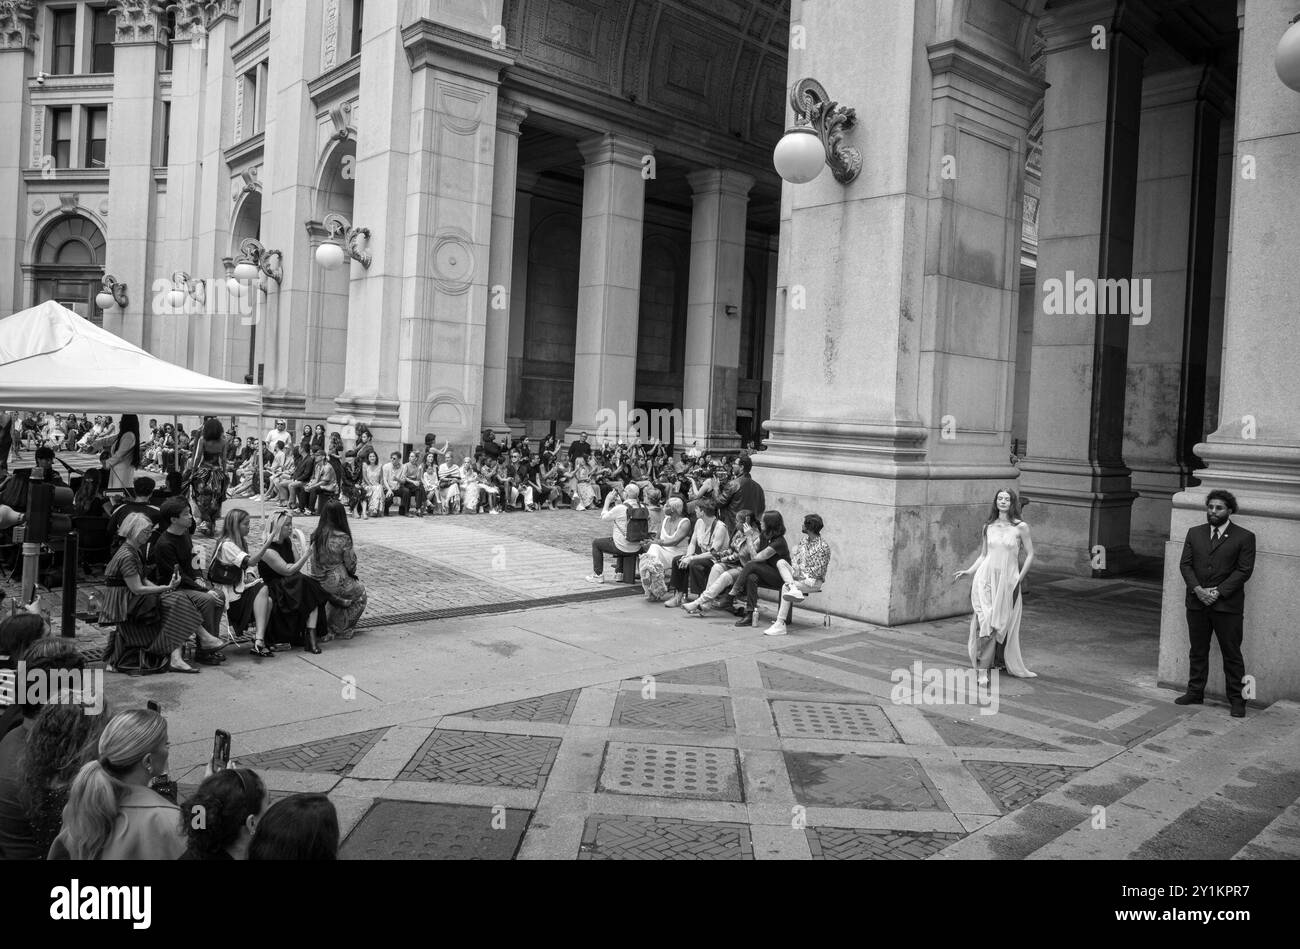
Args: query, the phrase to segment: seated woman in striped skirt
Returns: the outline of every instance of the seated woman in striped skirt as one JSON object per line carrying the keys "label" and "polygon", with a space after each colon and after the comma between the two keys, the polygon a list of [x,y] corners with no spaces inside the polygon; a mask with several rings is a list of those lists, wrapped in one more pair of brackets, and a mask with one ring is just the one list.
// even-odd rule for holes
{"label": "seated woman in striped skirt", "polygon": [[99,624],[118,626],[106,656],[111,668],[127,649],[142,649],[148,658],[169,656],[169,671],[196,674],[200,671],[188,665],[182,657],[182,647],[199,635],[204,635],[203,618],[190,600],[177,592],[181,582],[177,574],[167,586],[149,584],[143,579],[148,575],[141,550],[154,526],[152,520],[143,513],[131,513],[123,521],[118,534],[125,540],[105,570],[106,588]]}

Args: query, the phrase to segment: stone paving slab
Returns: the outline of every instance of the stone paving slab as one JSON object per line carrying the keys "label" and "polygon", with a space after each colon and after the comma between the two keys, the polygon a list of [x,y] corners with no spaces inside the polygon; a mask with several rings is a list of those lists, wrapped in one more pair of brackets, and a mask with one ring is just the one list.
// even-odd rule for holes
{"label": "stone paving slab", "polygon": [[342,775],[350,774],[351,770],[383,736],[387,729],[376,729],[370,731],[330,738],[257,754],[243,756],[238,759],[240,766],[261,770],[301,771]]}
{"label": "stone paving slab", "polygon": [[621,794],[743,802],[744,798],[736,751],[732,750],[694,746],[611,742],[607,745],[599,785],[600,791]]}
{"label": "stone paving slab", "polygon": [[609,726],[685,730],[727,731],[736,728],[729,700],[721,697],[686,694],[659,694],[654,698],[644,698],[636,692],[620,692]]}
{"label": "stone paving slab", "polygon": [[712,823],[664,818],[599,816],[587,818],[578,859],[699,860],[753,860],[754,856],[749,827],[738,823]]}
{"label": "stone paving slab", "polygon": [[813,827],[809,827],[806,832],[812,856],[814,860],[924,860],[961,838],[962,834]]}
{"label": "stone paving slab", "polygon": [[564,725],[568,724],[581,690],[569,690],[495,705],[458,713],[462,717],[492,721],[514,721],[534,723],[541,722]]}
{"label": "stone paving slab", "polygon": [[532,812],[511,809],[394,801],[377,802],[366,814],[341,845],[339,857],[345,860],[506,860],[514,858]]}
{"label": "stone paving slab", "polygon": [[787,752],[785,756],[796,798],[800,804],[807,806],[842,807],[893,810],[946,810],[938,792],[922,767],[910,758],[888,758],[857,755],[827,755],[804,752]]}
{"label": "stone paving slab", "polygon": [[515,788],[538,788],[546,780],[561,743],[557,739],[533,736],[440,730],[435,731],[397,777],[398,781],[422,781]]}

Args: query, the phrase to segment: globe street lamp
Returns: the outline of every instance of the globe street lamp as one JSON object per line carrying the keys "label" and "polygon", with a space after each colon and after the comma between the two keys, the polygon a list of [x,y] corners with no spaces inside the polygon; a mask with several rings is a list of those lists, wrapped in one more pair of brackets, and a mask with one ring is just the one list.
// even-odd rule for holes
{"label": "globe street lamp", "polygon": [[792,184],[808,183],[816,178],[825,166],[829,165],[837,181],[844,185],[854,180],[861,170],[862,156],[857,148],[843,144],[844,133],[856,125],[856,111],[830,99],[824,87],[816,79],[806,78],[794,84],[789,98],[796,117],[796,124],[788,130],[774,151],[774,166],[783,179]]}
{"label": "globe street lamp", "polygon": [[[248,238],[240,243],[240,257],[234,268],[233,275],[235,280],[249,282],[256,280],[263,275],[275,281],[278,286],[283,281],[283,255],[281,251],[269,249],[256,238]],[[258,284],[265,292],[268,288],[264,280]]]}
{"label": "globe street lamp", "polygon": [[364,268],[369,268],[373,259],[370,253],[360,248],[362,240],[368,246],[371,236],[370,229],[362,227],[354,227],[346,217],[338,213],[329,213],[321,224],[329,234],[329,239],[317,247],[316,256],[317,263],[326,270],[335,270],[344,266],[348,258],[358,261]]}
{"label": "globe street lamp", "polygon": [[1281,82],[1294,91],[1300,92],[1300,14],[1290,21],[1290,27],[1281,38],[1275,53],[1275,68]]}
{"label": "globe street lamp", "polygon": [[202,306],[206,303],[205,287],[202,281],[192,280],[188,273],[181,271],[172,274],[173,289],[168,293],[168,302],[171,309],[175,311],[184,309],[190,299]]}
{"label": "globe street lamp", "polygon": [[102,280],[102,288],[95,298],[96,306],[101,310],[109,310],[115,305],[125,310],[129,304],[129,298],[127,292],[127,284],[118,281],[113,275],[105,275]]}

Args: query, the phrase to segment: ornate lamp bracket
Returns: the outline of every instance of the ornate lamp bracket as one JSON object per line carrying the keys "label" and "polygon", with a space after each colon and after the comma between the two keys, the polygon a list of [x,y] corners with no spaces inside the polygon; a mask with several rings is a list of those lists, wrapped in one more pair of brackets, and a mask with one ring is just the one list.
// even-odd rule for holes
{"label": "ornate lamp bracket", "polygon": [[827,163],[838,182],[846,184],[854,180],[862,170],[862,155],[858,148],[843,143],[844,133],[856,126],[856,112],[853,108],[845,107],[830,99],[824,87],[815,79],[805,78],[794,84],[791,90],[790,99],[798,124],[811,127],[820,138],[825,149]]}
{"label": "ornate lamp bracket", "polygon": [[363,267],[369,268],[373,259],[372,255],[361,247],[363,240],[367,247],[371,238],[371,230],[365,227],[356,227],[342,214],[334,212],[327,215],[321,224],[328,232],[332,240],[343,246],[351,258],[361,263]]}

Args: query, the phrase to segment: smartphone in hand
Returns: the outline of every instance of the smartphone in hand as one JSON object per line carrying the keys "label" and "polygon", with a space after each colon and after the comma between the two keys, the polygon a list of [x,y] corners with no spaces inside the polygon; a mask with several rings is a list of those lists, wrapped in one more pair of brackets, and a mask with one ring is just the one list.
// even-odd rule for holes
{"label": "smartphone in hand", "polygon": [[214,733],[214,742],[211,766],[212,773],[216,774],[226,769],[229,763],[231,746],[231,735],[226,731],[219,729]]}

